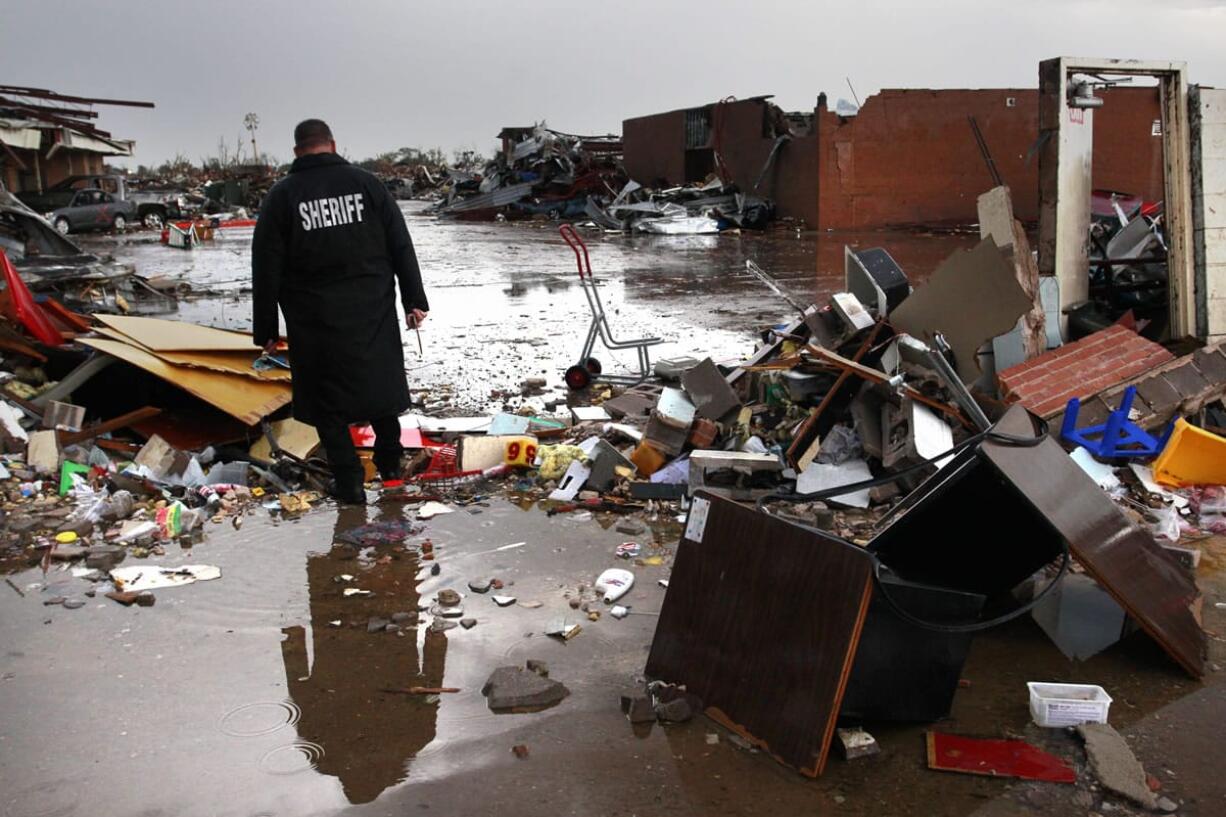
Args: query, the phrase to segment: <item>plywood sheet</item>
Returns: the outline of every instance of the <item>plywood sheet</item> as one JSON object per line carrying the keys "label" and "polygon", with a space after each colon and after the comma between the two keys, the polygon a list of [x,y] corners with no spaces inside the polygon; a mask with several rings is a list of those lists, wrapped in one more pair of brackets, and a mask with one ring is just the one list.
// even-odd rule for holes
{"label": "plywood sheet", "polygon": [[157,351],[131,338],[116,330],[105,327],[98,327],[93,330],[100,336],[133,345],[172,364],[239,375],[262,381],[292,381],[292,376],[289,370],[279,368],[262,371],[254,369],[252,364],[260,355],[260,351],[252,347],[239,351],[202,351],[180,352]]}
{"label": "plywood sheet", "polygon": [[249,425],[254,425],[264,417],[292,401],[291,387],[285,382],[256,382],[248,378],[206,370],[175,366],[140,348],[114,340],[97,338],[80,338],[80,343],[134,365],[180,388]]}
{"label": "plywood sheet", "polygon": [[977,360],[977,349],[988,341],[1013,329],[1018,319],[1032,308],[1032,301],[1017,280],[1013,268],[991,239],[986,238],[970,251],[958,250],[940,265],[926,284],[918,288],[890,314],[889,321],[895,328],[931,344],[935,333],[940,332],[953,349],[957,372],[964,382],[971,383],[981,375]]}
{"label": "plywood sheet", "polygon": [[[1190,575],[1152,539],[1151,535],[1129,521],[1111,499],[1082,471],[1053,438],[1048,437],[1036,447],[1016,447],[988,441],[982,445],[983,454],[1067,542],[1074,557],[1176,662],[1195,677],[1203,676],[1207,638],[1199,623],[1200,592]],[[1015,405],[995,427],[1005,433],[1024,436],[1034,433],[1026,411]]]}
{"label": "plywood sheet", "polygon": [[256,348],[251,334],[228,331],[189,323],[155,318],[94,314],[95,320],[154,351],[236,351],[249,352]]}
{"label": "plywood sheet", "polygon": [[822,772],[872,590],[872,562],[867,553],[830,537],[701,491],[696,494],[677,555],[647,665],[648,676],[683,685],[703,699],[707,714],[805,775],[816,776]]}

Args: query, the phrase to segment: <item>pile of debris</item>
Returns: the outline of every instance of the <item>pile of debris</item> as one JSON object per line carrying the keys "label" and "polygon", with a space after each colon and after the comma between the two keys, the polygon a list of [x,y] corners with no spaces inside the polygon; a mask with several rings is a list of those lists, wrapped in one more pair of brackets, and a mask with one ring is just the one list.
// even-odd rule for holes
{"label": "pile of debris", "polygon": [[39,296],[48,295],[73,311],[149,314],[163,314],[178,309],[174,296],[153,286],[130,265],[86,252],[68,237],[59,233],[52,225],[9,193],[0,189],[0,249],[27,287]]}
{"label": "pile of debris", "polygon": [[478,220],[492,220],[497,216],[512,219],[543,215],[555,220],[582,217],[589,197],[610,195],[627,181],[620,167],[621,140],[614,136],[588,137],[560,133],[539,125],[533,128],[503,130],[506,149],[485,166],[481,173],[471,173],[456,169],[448,169],[448,180],[442,188],[446,196],[435,205],[438,214]]}
{"label": "pile of debris", "polygon": [[589,199],[584,212],[597,225],[607,230],[664,235],[714,234],[731,230],[766,228],[775,218],[774,205],[768,200],[741,193],[735,185],[726,183],[714,174],[700,184],[656,190],[647,190],[634,181],[628,182],[613,200],[604,207],[596,196]]}

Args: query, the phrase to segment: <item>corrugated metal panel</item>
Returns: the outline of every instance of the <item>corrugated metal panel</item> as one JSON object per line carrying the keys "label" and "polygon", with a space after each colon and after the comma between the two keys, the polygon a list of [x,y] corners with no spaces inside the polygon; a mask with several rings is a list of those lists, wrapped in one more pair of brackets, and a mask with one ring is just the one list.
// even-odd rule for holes
{"label": "corrugated metal panel", "polygon": [[468,198],[446,208],[442,212],[446,214],[460,213],[509,205],[526,197],[531,193],[535,183],[531,182],[525,182]]}
{"label": "corrugated metal panel", "polygon": [[41,142],[41,132],[38,128],[20,127],[10,127],[0,125],[0,141],[12,148],[34,150],[39,149]]}

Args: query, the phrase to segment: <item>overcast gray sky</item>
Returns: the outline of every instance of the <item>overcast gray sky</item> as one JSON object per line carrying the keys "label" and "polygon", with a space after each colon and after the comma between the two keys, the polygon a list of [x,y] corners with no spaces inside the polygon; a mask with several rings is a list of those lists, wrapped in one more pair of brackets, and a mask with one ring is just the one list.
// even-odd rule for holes
{"label": "overcast gray sky", "polygon": [[355,159],[403,146],[492,149],[500,127],[546,121],[555,129],[585,133],[618,132],[623,118],[704,103],[723,97],[773,93],[787,110],[811,110],[818,91],[849,98],[845,77],[850,77],[861,99],[883,87],[1035,87],[1038,60],[1058,55],[1185,60],[1193,83],[1226,86],[1226,0],[956,0],[935,4],[865,0],[831,3],[788,0],[674,2],[659,0],[470,2],[451,0],[317,2],[313,0],[210,0],[201,4],[126,0],[104,3],[53,0],[0,0],[0,82],[48,88],[64,93],[154,101],[156,110],[102,108],[99,126],[137,142],[136,161],[153,165],[180,152],[195,160],[215,153],[221,136],[233,145],[249,110],[260,115],[259,148],[286,161],[291,155],[291,128],[300,119],[316,115],[330,122],[344,153]]}

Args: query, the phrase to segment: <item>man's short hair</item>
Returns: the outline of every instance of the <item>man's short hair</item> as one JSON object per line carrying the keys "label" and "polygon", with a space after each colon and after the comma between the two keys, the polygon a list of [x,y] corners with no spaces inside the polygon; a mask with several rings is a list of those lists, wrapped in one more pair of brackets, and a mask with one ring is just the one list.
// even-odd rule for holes
{"label": "man's short hair", "polygon": [[329,127],[322,119],[306,119],[299,123],[294,130],[295,147],[306,148],[313,147],[333,141],[334,137]]}

